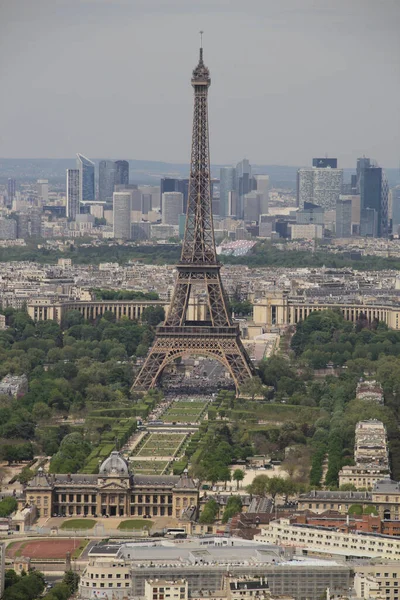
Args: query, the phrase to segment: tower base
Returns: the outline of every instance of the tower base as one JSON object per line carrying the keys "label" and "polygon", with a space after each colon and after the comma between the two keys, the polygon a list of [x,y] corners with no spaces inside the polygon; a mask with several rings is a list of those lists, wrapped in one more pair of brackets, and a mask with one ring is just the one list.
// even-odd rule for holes
{"label": "tower base", "polygon": [[132,391],[144,391],[156,387],[166,366],[176,358],[188,353],[213,358],[222,364],[230,374],[235,385],[236,394],[245,380],[255,375],[253,366],[249,359],[241,341],[238,326],[218,327],[199,325],[187,326],[158,326],[156,334],[156,338],[142,367],[132,387]]}

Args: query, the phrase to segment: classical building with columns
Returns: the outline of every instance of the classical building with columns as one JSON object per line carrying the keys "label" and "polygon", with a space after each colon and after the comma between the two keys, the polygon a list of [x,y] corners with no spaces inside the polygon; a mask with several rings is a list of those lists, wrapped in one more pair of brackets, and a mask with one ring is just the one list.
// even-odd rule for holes
{"label": "classical building with columns", "polygon": [[165,475],[135,475],[131,470],[129,464],[118,451],[113,451],[109,457],[101,464],[98,475],[80,474],[50,474],[39,468],[37,475],[26,485],[22,502],[25,505],[36,505],[40,517],[48,517],[56,515],[69,516],[92,516],[141,517],[145,516],[152,517],[169,516],[180,519],[187,512],[197,510],[199,494],[199,484],[185,473],[181,476]]}
{"label": "classical building with columns", "polygon": [[327,296],[317,297],[295,296],[283,291],[271,291],[266,293],[265,297],[255,302],[253,309],[253,316],[254,326],[260,326],[266,329],[293,325],[304,319],[314,311],[333,310],[339,310],[346,320],[354,322],[362,317],[371,322],[376,319],[385,322],[390,329],[400,329],[399,319],[400,315],[400,303],[384,298],[361,297],[357,298],[351,297],[345,297],[339,300]]}

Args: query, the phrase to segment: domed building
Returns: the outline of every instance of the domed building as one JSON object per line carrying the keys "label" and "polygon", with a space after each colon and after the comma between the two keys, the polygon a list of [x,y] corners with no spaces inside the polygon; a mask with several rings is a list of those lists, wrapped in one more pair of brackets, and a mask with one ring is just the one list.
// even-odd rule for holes
{"label": "domed building", "polygon": [[23,503],[36,506],[40,517],[59,516],[98,516],[121,517],[148,517],[153,518],[167,516],[181,518],[187,513],[198,510],[199,486],[186,472],[181,476],[167,475],[135,475],[126,459],[118,451],[114,451],[100,465],[98,474],[48,474],[42,468],[26,486]]}

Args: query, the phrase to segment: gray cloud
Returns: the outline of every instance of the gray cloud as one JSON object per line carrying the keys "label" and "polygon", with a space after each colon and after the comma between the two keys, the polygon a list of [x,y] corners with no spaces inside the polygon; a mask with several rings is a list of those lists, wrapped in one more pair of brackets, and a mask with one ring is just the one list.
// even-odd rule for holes
{"label": "gray cloud", "polygon": [[372,155],[384,166],[398,166],[400,139],[399,99],[400,95],[400,3],[396,0],[335,0],[196,0],[3,0],[0,5],[0,83],[2,91],[0,157],[68,157],[79,151],[93,157],[124,157],[187,162],[189,154],[192,100],[190,74],[198,55],[198,29],[204,29],[205,58],[213,76],[210,94],[211,152],[213,162],[230,163],[247,156],[255,163],[309,164],[311,156],[326,153],[338,157],[342,166],[352,166],[358,154]]}

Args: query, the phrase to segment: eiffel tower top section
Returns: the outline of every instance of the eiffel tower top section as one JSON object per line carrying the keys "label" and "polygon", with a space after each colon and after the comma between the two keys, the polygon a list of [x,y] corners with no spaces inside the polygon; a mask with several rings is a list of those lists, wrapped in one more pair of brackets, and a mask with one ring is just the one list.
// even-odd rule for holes
{"label": "eiffel tower top section", "polygon": [[203,62],[203,49],[200,48],[199,62],[193,71],[191,82],[194,89],[194,107],[192,139],[189,188],[185,232],[180,261],[179,265],[204,266],[219,266],[216,256],[212,211],[212,205],[210,179],[209,132],[208,117],[208,89],[211,83],[209,70]]}

